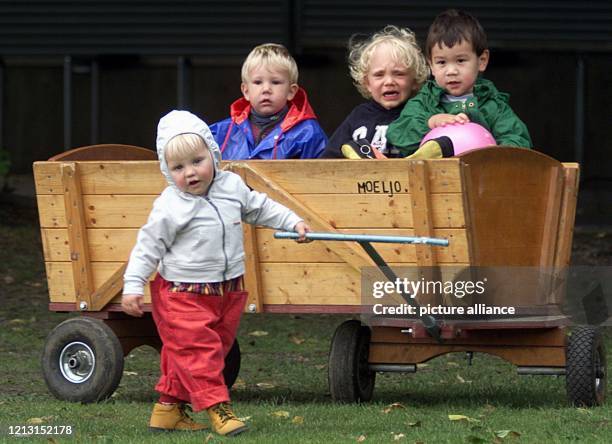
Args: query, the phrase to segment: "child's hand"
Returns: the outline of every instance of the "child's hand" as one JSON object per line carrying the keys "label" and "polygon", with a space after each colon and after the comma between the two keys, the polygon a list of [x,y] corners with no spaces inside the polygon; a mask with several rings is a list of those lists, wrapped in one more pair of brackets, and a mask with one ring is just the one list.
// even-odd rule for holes
{"label": "child's hand", "polygon": [[143,295],[131,294],[123,294],[121,305],[124,312],[132,316],[139,317],[143,315],[142,305]]}
{"label": "child's hand", "polygon": [[306,234],[306,233],[311,232],[311,228],[303,221],[299,221],[295,226],[293,230],[299,234],[299,238],[296,241],[299,243],[304,243],[311,242],[311,240],[305,238]]}
{"label": "child's hand", "polygon": [[466,123],[470,121],[468,116],[464,113],[460,113],[456,115],[450,114],[437,114],[432,116],[428,121],[428,125],[430,129],[432,129],[450,124],[455,124],[457,123],[462,124]]}

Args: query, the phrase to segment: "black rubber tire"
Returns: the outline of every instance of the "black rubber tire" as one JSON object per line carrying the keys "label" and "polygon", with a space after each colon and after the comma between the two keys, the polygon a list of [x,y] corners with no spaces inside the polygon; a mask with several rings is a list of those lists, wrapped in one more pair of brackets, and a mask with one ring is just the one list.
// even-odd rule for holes
{"label": "black rubber tire", "polygon": [[336,330],[332,341],[329,355],[328,376],[329,389],[333,401],[346,403],[353,402],[366,402],[371,400],[375,384],[376,373],[370,370],[368,361],[371,332],[369,328],[361,325],[358,320],[349,320],[340,325]]}
{"label": "black rubber tire", "polygon": [[[124,364],[123,350],[118,339],[112,330],[100,320],[87,317],[80,317],[66,320],[54,328],[49,334],[46,339],[41,360],[43,375],[50,392],[58,399],[74,402],[89,403],[103,400],[111,396],[118,386],[122,376]],[[60,360],[76,355],[76,353],[83,353],[79,356],[94,356],[95,362],[88,363],[81,359],[75,361],[77,366],[74,370],[60,364]],[[83,367],[82,372],[89,373],[89,377],[79,382],[69,379],[78,373],[79,367]],[[90,367],[89,371],[84,367]]]}
{"label": "black rubber tire", "polygon": [[589,407],[603,404],[606,392],[607,376],[607,370],[606,355],[602,336],[599,329],[589,326],[581,326],[573,329],[568,339],[566,350],[566,389],[569,402],[574,406]]}
{"label": "black rubber tire", "polygon": [[240,370],[241,362],[241,353],[238,341],[236,338],[225,359],[225,365],[223,373],[226,386],[230,389],[235,382],[238,376]]}

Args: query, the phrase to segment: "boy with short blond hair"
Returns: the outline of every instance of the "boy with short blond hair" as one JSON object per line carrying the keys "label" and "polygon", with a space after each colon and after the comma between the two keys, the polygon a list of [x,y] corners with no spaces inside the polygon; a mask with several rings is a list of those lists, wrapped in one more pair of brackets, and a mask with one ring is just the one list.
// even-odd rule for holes
{"label": "boy with short blond hair", "polygon": [[243,96],[230,106],[230,117],[214,124],[210,128],[221,149],[223,159],[265,159],[316,158],[321,154],[327,142],[327,137],[317,121],[316,116],[309,103],[305,91],[298,86],[298,69],[295,61],[286,48],[280,44],[269,43],[256,46],[250,53],[243,64],[241,72],[241,89]]}
{"label": "boy with short blond hair", "polygon": [[486,70],[489,58],[486,34],[477,19],[468,13],[451,9],[439,14],[430,27],[426,41],[425,54],[434,78],[425,83],[418,94],[407,102],[399,118],[388,127],[387,139],[399,148],[404,156],[412,154],[418,147],[422,139],[429,130],[437,127],[455,123],[475,122],[485,127],[492,133],[498,144],[531,148],[532,144],[526,125],[519,119],[508,104],[509,95],[498,91],[492,82],[479,76]]}

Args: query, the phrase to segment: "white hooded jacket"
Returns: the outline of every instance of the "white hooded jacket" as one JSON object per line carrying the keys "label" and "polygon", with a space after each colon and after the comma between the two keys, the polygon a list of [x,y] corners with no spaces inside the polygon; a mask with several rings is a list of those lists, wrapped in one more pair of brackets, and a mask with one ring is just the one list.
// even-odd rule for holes
{"label": "white hooded jacket", "polygon": [[[140,230],[125,273],[123,294],[144,294],[144,287],[149,277],[156,268],[163,278],[171,282],[200,283],[219,282],[237,277],[245,273],[242,222],[291,231],[301,219],[292,211],[270,199],[265,194],[250,190],[238,175],[217,169],[221,157],[219,149],[207,125],[200,119],[189,112],[176,110],[167,114],[159,122],[156,142],[161,171],[167,179],[169,185],[155,201],[147,222]],[[191,133],[201,136],[210,151],[214,161],[215,175],[206,195],[199,196],[179,191],[170,176],[164,154],[164,150],[168,142],[177,135]]]}

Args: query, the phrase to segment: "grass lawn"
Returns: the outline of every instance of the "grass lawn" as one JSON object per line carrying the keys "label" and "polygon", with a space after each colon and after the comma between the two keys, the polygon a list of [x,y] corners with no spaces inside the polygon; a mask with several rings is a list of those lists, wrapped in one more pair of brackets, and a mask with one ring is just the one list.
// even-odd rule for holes
{"label": "grass lawn", "polygon": [[[327,356],[334,329],[347,317],[335,316],[245,315],[239,333],[242,355],[242,370],[232,392],[237,414],[248,419],[251,431],[231,440],[238,442],[272,443],[276,442],[467,443],[546,443],[567,442],[612,443],[612,398],[603,407],[588,409],[569,407],[565,397],[565,378],[539,376],[518,376],[514,367],[497,358],[477,353],[470,367],[463,354],[446,355],[421,366],[416,374],[378,374],[373,401],[362,405],[338,405],[331,402],[327,386]],[[147,423],[156,394],[152,389],[158,376],[159,357],[153,349],[141,346],[126,357],[124,375],[118,389],[110,400],[97,404],[82,405],[58,401],[48,393],[41,374],[40,357],[45,337],[54,326],[73,314],[51,314],[47,309],[46,283],[35,209],[4,204],[0,204],[0,250],[6,252],[0,270],[0,442],[77,442],[88,443],[155,442],[218,442],[227,440],[207,433],[191,434],[180,433],[153,435],[147,430]],[[610,257],[601,252],[611,251],[610,235],[585,235],[576,236],[575,258],[587,264],[609,265]],[[55,435],[19,438],[9,435],[10,427],[20,425],[72,426],[73,435]],[[605,331],[608,362],[612,362],[612,330]],[[451,420],[448,415],[464,415],[457,420]],[[204,415],[198,412],[195,417],[204,420]]]}

